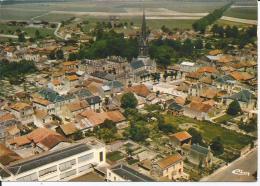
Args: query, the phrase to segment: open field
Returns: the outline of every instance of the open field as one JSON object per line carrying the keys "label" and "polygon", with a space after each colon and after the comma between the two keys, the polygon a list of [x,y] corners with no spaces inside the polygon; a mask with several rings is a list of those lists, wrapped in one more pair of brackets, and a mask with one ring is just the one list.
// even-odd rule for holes
{"label": "open field", "polygon": [[237,8],[231,8],[224,13],[224,16],[234,17],[237,18],[248,19],[257,20],[257,7],[239,7]]}
{"label": "open field", "polygon": [[[43,15],[50,12],[50,15],[40,17],[39,20],[54,21],[59,21],[63,20],[65,14],[65,17],[74,16],[78,17],[83,15],[98,16],[103,16],[107,17],[114,14],[118,15],[131,16],[140,16],[135,14],[137,13],[142,14],[142,8],[143,4],[146,9],[147,16],[183,16],[181,17],[203,16],[212,11],[220,7],[221,7],[228,2],[224,0],[222,1],[212,0],[207,2],[203,1],[198,1],[194,2],[187,0],[182,1],[180,0],[174,0],[170,1],[166,0],[162,0],[158,1],[154,0],[145,0],[144,3],[140,1],[134,0],[135,1],[125,0],[120,1],[118,0],[99,1],[79,0],[73,0],[75,1],[61,2],[50,2],[32,3],[12,4],[2,5],[0,12],[0,19],[5,20],[28,20],[34,17]],[[257,15],[257,11],[255,7],[242,7],[247,5],[246,3],[241,6],[236,7],[232,8],[224,15],[228,16],[246,19],[256,19]]]}
{"label": "open field", "polygon": [[167,115],[165,117],[165,121],[166,123],[170,123],[179,128],[180,126],[185,124],[187,123],[191,123],[193,127],[200,131],[204,139],[208,142],[209,142],[214,138],[218,136],[220,136],[221,139],[223,143],[226,148],[230,148],[230,147],[238,150],[242,148],[251,142],[253,138],[245,135],[239,134],[233,131],[223,128],[219,125],[204,121],[200,121],[189,118],[184,116],[179,117]]}
{"label": "open field", "polygon": [[53,36],[54,29],[46,28],[27,27],[17,26],[10,26],[4,23],[0,23],[0,33],[3,34],[9,34],[16,35],[15,33],[17,29],[21,29],[20,30],[25,32],[26,34],[26,36],[34,37],[36,29],[37,30],[39,30],[41,36],[45,37],[48,36]]}

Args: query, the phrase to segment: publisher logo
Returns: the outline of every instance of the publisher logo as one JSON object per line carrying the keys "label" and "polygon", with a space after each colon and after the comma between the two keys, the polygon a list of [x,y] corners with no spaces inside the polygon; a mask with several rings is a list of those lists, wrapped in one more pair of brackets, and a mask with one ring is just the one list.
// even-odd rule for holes
{"label": "publisher logo", "polygon": [[233,174],[243,176],[250,176],[250,173],[248,172],[244,172],[244,171],[240,169],[236,169],[232,171]]}

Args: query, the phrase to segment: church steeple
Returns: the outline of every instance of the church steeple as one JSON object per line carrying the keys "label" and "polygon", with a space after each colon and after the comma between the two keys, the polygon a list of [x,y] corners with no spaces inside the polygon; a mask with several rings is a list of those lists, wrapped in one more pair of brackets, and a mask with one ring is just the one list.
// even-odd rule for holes
{"label": "church steeple", "polygon": [[147,39],[146,24],[145,10],[143,7],[143,11],[142,22],[141,31],[139,41],[139,56],[147,56],[148,54],[148,45],[147,47],[148,42]]}

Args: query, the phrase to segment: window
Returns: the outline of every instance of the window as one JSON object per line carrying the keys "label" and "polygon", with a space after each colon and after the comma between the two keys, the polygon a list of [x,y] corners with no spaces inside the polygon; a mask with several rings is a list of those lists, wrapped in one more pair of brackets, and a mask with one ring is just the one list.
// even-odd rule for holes
{"label": "window", "polygon": [[64,163],[61,163],[59,166],[60,171],[64,171],[69,169],[73,167],[72,166],[76,164],[76,160],[74,159],[69,161],[68,161]]}
{"label": "window", "polygon": [[87,165],[82,166],[78,168],[79,173],[80,172],[84,172],[83,171],[87,170],[92,167],[91,164],[87,164]]}
{"label": "window", "polygon": [[84,155],[79,157],[78,160],[79,163],[92,159],[94,157],[94,153],[89,153],[91,154]]}
{"label": "window", "polygon": [[66,172],[60,175],[60,179],[63,179],[71,176],[76,174],[76,169],[73,169],[73,170]]}
{"label": "window", "polygon": [[33,173],[31,174],[17,179],[17,181],[24,181],[22,182],[31,181],[38,181],[38,178],[37,173]]}
{"label": "window", "polygon": [[39,171],[39,175],[40,177],[50,173],[56,172],[57,170],[57,166],[52,166],[52,167]]}
{"label": "window", "polygon": [[99,153],[99,159],[101,163],[103,160],[103,151],[102,151],[100,152]]}

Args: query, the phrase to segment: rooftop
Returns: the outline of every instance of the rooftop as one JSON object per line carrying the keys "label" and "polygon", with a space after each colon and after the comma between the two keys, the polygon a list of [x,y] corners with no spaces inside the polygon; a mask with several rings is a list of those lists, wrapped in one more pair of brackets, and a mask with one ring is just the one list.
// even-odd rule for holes
{"label": "rooftop", "polygon": [[151,182],[155,181],[151,178],[138,172],[131,168],[125,165],[121,164],[117,165],[112,168],[111,167],[111,171],[118,175],[122,178],[129,181],[138,182]]}

